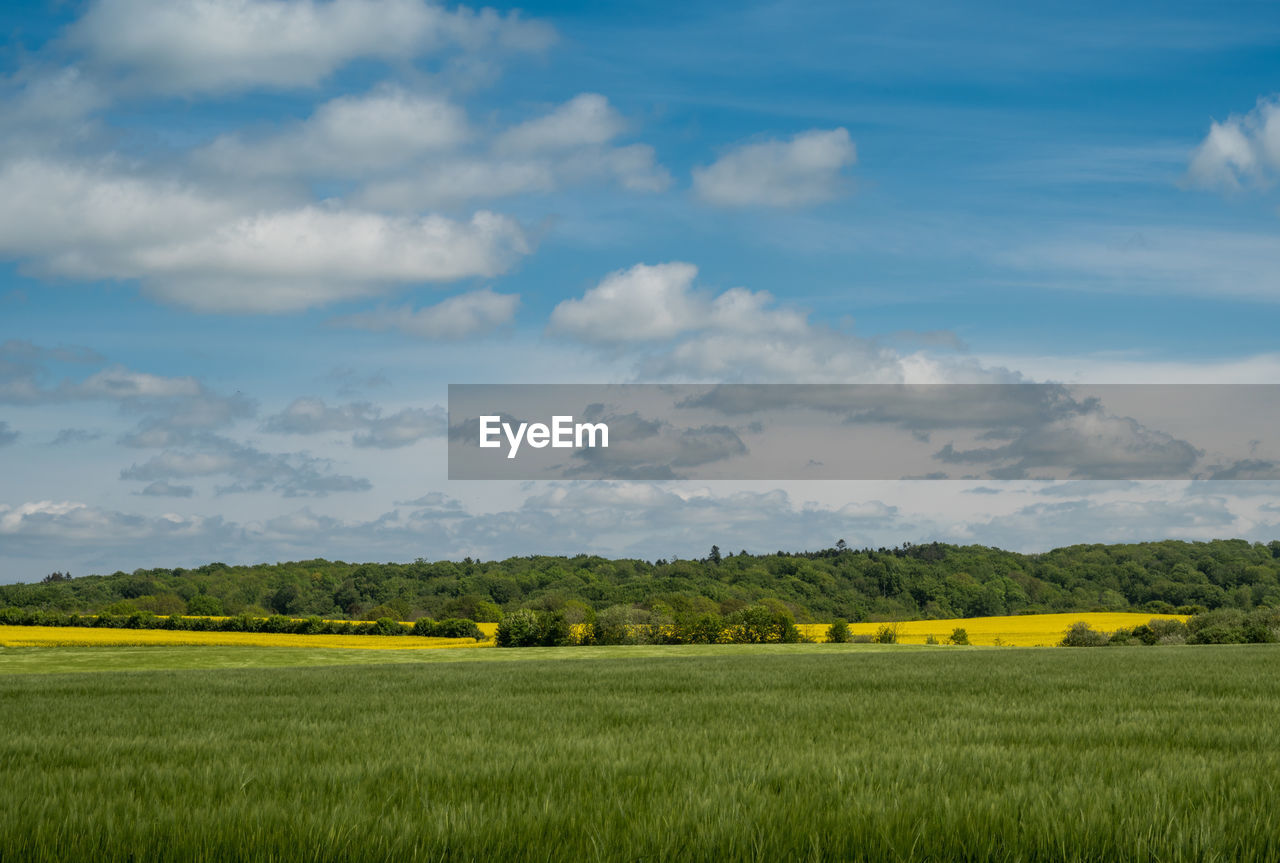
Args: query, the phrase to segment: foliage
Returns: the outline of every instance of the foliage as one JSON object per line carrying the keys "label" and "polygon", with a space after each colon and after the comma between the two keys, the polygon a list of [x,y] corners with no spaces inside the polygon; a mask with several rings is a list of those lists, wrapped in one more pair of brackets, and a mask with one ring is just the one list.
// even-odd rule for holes
{"label": "foliage", "polygon": [[955,627],[948,639],[949,643],[956,645],[969,645],[970,641],[967,630],[962,627]]}
{"label": "foliage", "polygon": [[613,606],[628,606],[658,618],[715,613],[725,619],[746,606],[778,601],[798,622],[938,619],[1033,613],[1135,610],[1152,614],[1280,606],[1280,545],[1219,540],[1200,543],[1172,541],[1136,544],[1070,546],[1039,554],[1020,554],[987,547],[932,544],[873,549],[832,548],[798,553],[709,555],[705,560],[650,561],[581,555],[570,557],[528,556],[496,561],[420,559],[410,563],[352,563],[319,559],[238,567],[215,562],[193,569],[148,569],[0,586],[0,605],[61,612],[214,616],[237,615],[370,619],[461,618],[494,621],[521,608],[564,610],[576,602],[597,613]]}
{"label": "foliage", "polygon": [[873,640],[875,643],[884,644],[896,644],[898,640],[898,627],[891,624],[882,624],[877,630]]}
{"label": "foliage", "polygon": [[1066,647],[1083,647],[1104,646],[1108,644],[1110,639],[1108,634],[1094,630],[1088,622],[1078,621],[1069,627],[1059,645]]}
{"label": "foliage", "polygon": [[837,618],[830,626],[827,631],[827,641],[833,643],[848,643],[851,639],[851,632],[847,621],[841,618]]}

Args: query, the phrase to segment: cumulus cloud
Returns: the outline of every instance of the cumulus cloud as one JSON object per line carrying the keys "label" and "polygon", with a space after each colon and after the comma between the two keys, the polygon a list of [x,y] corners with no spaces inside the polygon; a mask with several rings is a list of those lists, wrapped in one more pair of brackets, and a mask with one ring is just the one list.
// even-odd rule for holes
{"label": "cumulus cloud", "polygon": [[845,128],[829,130],[814,130],[800,133],[786,140],[771,140],[743,145],[729,151],[711,165],[693,169],[693,186],[698,196],[707,202],[722,206],[767,206],[790,207],[818,203],[838,196],[843,190],[842,170],[856,162],[856,148]]}
{"label": "cumulus cloud", "polygon": [[569,337],[606,349],[633,353],[638,379],[711,381],[885,383],[988,382],[1009,380],[1009,373],[965,359],[940,360],[920,352],[905,355],[877,342],[811,322],[803,311],[778,306],[770,293],[734,287],[716,295],[694,289],[698,269],[689,263],[673,262],[654,265],[641,264],[611,273],[579,299],[564,300],[551,312],[549,333]]}
{"label": "cumulus cloud", "polygon": [[572,336],[582,341],[604,343],[666,339],[700,326],[706,315],[705,302],[692,295],[691,289],[698,270],[694,265],[680,262],[652,265],[638,264],[627,270],[610,273],[596,286],[588,290],[581,299],[562,301],[552,312],[550,324],[552,332]]}
{"label": "cumulus cloud", "polygon": [[399,167],[410,160],[452,149],[464,142],[470,134],[464,111],[440,96],[415,94],[395,86],[383,86],[366,95],[340,97],[321,104],[309,119],[276,136],[250,141],[239,135],[222,136],[194,157],[198,161],[234,176],[285,176],[322,174],[332,177],[359,177]]}
{"label": "cumulus cloud", "polygon": [[89,279],[136,278],[156,298],[202,311],[239,312],[285,312],[381,293],[396,285],[498,275],[530,250],[522,228],[508,217],[482,211],[463,222],[436,215],[393,217],[337,205],[316,205],[248,212],[245,202],[213,195],[193,187],[124,174],[110,170],[24,159],[0,168],[0,255],[21,259],[36,273]]}
{"label": "cumulus cloud", "polygon": [[670,175],[657,161],[655,151],[648,145],[615,143],[628,127],[618,112],[599,94],[581,94],[546,114],[501,131],[490,140],[488,152],[478,149],[469,153],[440,154],[415,165],[407,164],[393,176],[372,179],[356,193],[355,199],[367,206],[414,210],[425,206],[453,207],[471,201],[493,199],[528,193],[544,193],[569,185],[597,182],[613,182],[633,192],[660,192],[670,185]]}
{"label": "cumulus cloud", "polygon": [[467,51],[542,51],[555,39],[548,25],[523,19],[516,13],[502,15],[489,8],[477,13],[463,6],[453,10],[419,0],[96,0],[69,30],[68,45],[83,52],[88,63],[136,89],[172,93],[215,93],[262,87],[289,88],[314,86],[343,66],[358,59],[403,60],[457,48]]}
{"label": "cumulus cloud", "polygon": [[377,332],[395,331],[414,337],[433,340],[456,340],[484,334],[511,323],[520,302],[518,294],[501,294],[485,289],[453,297],[431,306],[417,309],[407,306],[391,309],[384,309],[342,317],[334,320],[335,325]]}
{"label": "cumulus cloud", "polygon": [[626,130],[622,118],[603,95],[584,92],[545,115],[522,123],[503,132],[494,143],[497,151],[521,153],[557,151],[607,143]]}
{"label": "cumulus cloud", "polygon": [[1188,179],[1195,185],[1232,191],[1244,187],[1270,184],[1280,167],[1280,100],[1274,97],[1261,100],[1253,110],[1243,115],[1231,115],[1225,122],[1213,122],[1205,138],[1193,153],[1188,168]]}

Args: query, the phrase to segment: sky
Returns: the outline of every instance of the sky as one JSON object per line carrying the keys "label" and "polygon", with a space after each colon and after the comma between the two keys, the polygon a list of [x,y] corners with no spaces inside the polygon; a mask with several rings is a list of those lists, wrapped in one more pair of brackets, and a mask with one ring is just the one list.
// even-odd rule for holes
{"label": "sky", "polygon": [[703,556],[711,544],[752,551],[950,541],[1036,551],[1076,542],[1280,537],[1280,486],[1269,482],[449,482],[444,454],[448,383],[1280,382],[1280,15],[1272,3],[566,3],[476,8],[408,0],[60,0],[0,6],[0,583],[143,567],[300,559],[405,560],[584,552],[650,558]]}

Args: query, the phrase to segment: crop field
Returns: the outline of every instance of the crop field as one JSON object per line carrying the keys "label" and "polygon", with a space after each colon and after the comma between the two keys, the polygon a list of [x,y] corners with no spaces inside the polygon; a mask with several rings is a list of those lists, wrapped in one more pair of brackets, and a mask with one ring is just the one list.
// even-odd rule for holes
{"label": "crop field", "polygon": [[469,638],[432,638],[413,636],[384,637],[361,635],[303,635],[272,633],[183,631],[179,630],[37,626],[0,626],[0,646],[15,647],[61,646],[68,647],[121,646],[227,646],[288,648],[334,648],[363,650],[461,648],[470,648],[486,644]]}
{"label": "crop field", "polygon": [[[122,669],[202,654],[304,655],[297,648],[4,648],[0,659],[0,859],[215,860],[874,860],[1271,861],[1280,858],[1280,826],[1273,813],[1280,786],[1280,650],[1270,645],[1033,650],[806,644],[792,645],[332,652],[360,658],[361,666],[65,673],[67,656],[118,650]],[[13,656],[27,673],[3,674]]]}
{"label": "crop field", "polygon": [[[965,628],[972,645],[1049,646],[1057,645],[1070,625],[1079,621],[1086,621],[1096,630],[1110,632],[1120,628],[1131,628],[1156,619],[1175,619],[1185,621],[1186,615],[1166,615],[1142,613],[1087,612],[1079,613],[1047,614],[909,621],[897,623],[850,623],[850,632],[856,635],[875,635],[882,626],[888,625],[896,629],[898,642],[905,644],[924,644],[930,635],[944,644],[955,628]],[[825,640],[828,624],[798,624],[797,628],[806,636],[815,640]]]}

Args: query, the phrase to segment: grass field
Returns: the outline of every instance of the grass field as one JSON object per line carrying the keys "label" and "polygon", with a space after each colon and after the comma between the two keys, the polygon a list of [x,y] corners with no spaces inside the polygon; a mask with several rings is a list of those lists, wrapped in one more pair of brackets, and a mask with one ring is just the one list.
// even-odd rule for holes
{"label": "grass field", "polygon": [[[481,860],[1280,860],[1280,828],[1273,814],[1280,778],[1280,649],[1266,646],[1068,650],[918,648],[865,645],[742,646],[438,651],[335,651],[361,666],[128,671],[91,674],[0,674],[0,859]],[[0,649],[0,670],[68,671],[76,648]],[[266,655],[316,653],[286,648],[93,648],[129,652],[137,663],[165,664],[212,651]]]}

